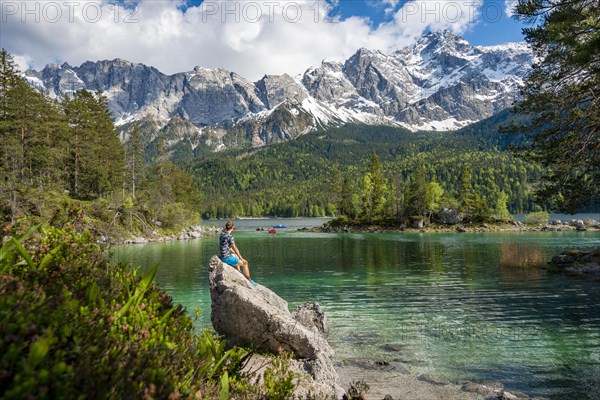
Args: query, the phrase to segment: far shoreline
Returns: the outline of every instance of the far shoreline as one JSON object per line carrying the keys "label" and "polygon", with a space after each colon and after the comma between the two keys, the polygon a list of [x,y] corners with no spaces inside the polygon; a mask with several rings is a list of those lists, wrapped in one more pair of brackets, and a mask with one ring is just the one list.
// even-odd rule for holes
{"label": "far shoreline", "polygon": [[303,229],[306,231],[332,233],[378,233],[397,234],[410,233],[414,234],[445,233],[508,233],[531,232],[600,232],[600,223],[596,222],[593,224],[585,225],[583,228],[573,224],[565,224],[551,223],[539,225],[527,225],[518,221],[513,222],[501,223],[488,223],[458,224],[454,225],[432,224],[420,228],[371,224],[350,225],[331,227],[326,225],[320,227]]}

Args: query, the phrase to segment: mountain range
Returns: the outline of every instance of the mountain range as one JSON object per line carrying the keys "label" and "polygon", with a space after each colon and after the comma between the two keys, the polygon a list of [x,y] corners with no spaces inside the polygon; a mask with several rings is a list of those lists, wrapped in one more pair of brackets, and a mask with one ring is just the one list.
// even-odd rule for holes
{"label": "mountain range", "polygon": [[130,126],[141,121],[150,131],[149,140],[155,140],[161,135],[172,144],[184,141],[195,151],[198,147],[213,150],[225,147],[248,146],[257,147],[294,138],[322,127],[338,126],[348,123],[400,126],[413,130],[455,130],[486,118],[510,107],[518,97],[520,87],[530,71],[534,56],[525,43],[511,43],[495,46],[472,46],[464,39],[447,31],[426,33],[414,44],[390,54],[362,48],[344,62],[328,60],[298,76],[282,75],[266,75],[255,83],[222,68],[210,69],[195,67],[193,71],[167,75],[152,67],[119,59],[84,63],[80,66],[49,64],[42,71],[28,70],[24,75],[30,84],[45,91],[52,97],[59,98],[85,88],[91,91],[102,91],[108,100],[109,108],[125,139]]}

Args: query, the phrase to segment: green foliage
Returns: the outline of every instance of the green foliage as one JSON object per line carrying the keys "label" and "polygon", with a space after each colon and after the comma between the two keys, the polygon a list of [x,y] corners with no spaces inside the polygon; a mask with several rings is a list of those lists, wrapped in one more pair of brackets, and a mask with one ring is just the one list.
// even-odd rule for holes
{"label": "green foliage", "polygon": [[423,163],[419,162],[413,179],[411,184],[409,194],[407,201],[407,207],[408,215],[414,217],[423,217],[427,214],[428,208],[428,185],[425,167],[424,167]]}
{"label": "green foliage", "polygon": [[295,387],[295,380],[299,379],[299,376],[291,370],[291,355],[286,353],[274,358],[272,364],[266,370],[264,376],[264,384],[266,391],[264,398],[270,400],[286,400],[294,397],[293,394]]}
{"label": "green foliage", "polygon": [[379,159],[381,175],[384,180],[382,213],[387,216],[407,215],[408,192],[419,163],[423,164],[427,183],[436,181],[445,192],[440,206],[446,206],[461,195],[461,172],[470,167],[472,191],[493,203],[503,189],[508,197],[507,206],[513,213],[531,210],[534,204],[533,187],[541,173],[540,166],[516,158],[509,152],[498,149],[504,142],[496,128],[506,119],[499,119],[491,122],[485,121],[458,132],[411,132],[398,128],[375,126],[351,125],[305,135],[294,140],[257,149],[232,149],[205,156],[191,166],[190,170],[199,186],[203,196],[202,213],[204,217],[220,218],[247,215],[309,216],[326,212],[332,202],[336,207],[337,215],[348,215],[355,219],[364,209],[365,177],[374,151]]}
{"label": "green foliage", "polygon": [[496,203],[493,214],[494,218],[500,221],[509,221],[512,217],[507,207],[508,197],[504,191],[501,191],[496,199]]}
{"label": "green foliage", "polygon": [[547,224],[549,220],[549,213],[544,211],[540,211],[538,212],[533,212],[526,215],[524,219],[524,223],[528,225],[540,225]]}
{"label": "green foliage", "polygon": [[65,111],[65,115],[71,129],[67,144],[69,151],[66,167],[69,172],[68,177],[69,188],[72,195],[77,198],[97,198],[109,194],[117,189],[121,189],[124,176],[123,172],[124,152],[114,127],[108,107],[107,99],[99,92],[95,95],[84,89],[75,93],[72,98],[65,98],[62,103]]}
{"label": "green foliage", "polygon": [[[236,396],[235,387],[228,384],[239,378],[241,361],[247,351],[237,348],[227,349],[223,341],[206,332],[199,336],[195,334],[192,321],[181,306],[174,306],[170,297],[159,289],[153,280],[157,267],[153,268],[141,278],[125,264],[109,265],[105,251],[92,241],[89,232],[46,227],[40,232],[32,228],[25,236],[9,241],[0,250],[0,352],[3,356],[0,360],[0,397],[7,399],[38,398],[156,398],[200,396],[206,398]],[[288,385],[274,381],[274,385]]]}
{"label": "green foliage", "polygon": [[158,266],[153,267],[141,278],[125,264],[109,265],[106,253],[93,241],[89,232],[47,227],[40,232],[35,228],[6,242],[0,250],[0,334],[0,352],[4,355],[0,361],[0,397],[7,399],[34,398],[74,398],[92,396],[96,398],[140,398],[150,396],[156,398],[200,396],[204,398],[253,398],[286,399],[292,397],[297,376],[291,372],[289,356],[274,359],[273,366],[267,370],[264,384],[256,388],[244,381],[240,373],[242,363],[249,352],[240,348],[226,348],[224,341],[205,330],[200,336],[195,334],[192,322],[181,306],[173,306],[172,299],[153,282]]}
{"label": "green foliage", "polygon": [[373,149],[367,171],[363,178],[362,207],[362,217],[369,222],[376,220],[382,221],[385,207],[385,203],[386,181],[383,175],[381,163],[379,158]]}
{"label": "green foliage", "polygon": [[516,9],[516,16],[534,25],[524,30],[525,37],[540,61],[533,66],[533,71],[526,81],[523,91],[523,101],[517,106],[517,112],[533,118],[530,126],[514,126],[513,131],[526,134],[528,140],[520,147],[527,159],[540,163],[544,168],[542,183],[536,193],[543,199],[552,200],[563,211],[572,213],[593,202],[597,203],[600,198],[600,101],[598,94],[600,86],[600,4],[597,0],[519,0]]}

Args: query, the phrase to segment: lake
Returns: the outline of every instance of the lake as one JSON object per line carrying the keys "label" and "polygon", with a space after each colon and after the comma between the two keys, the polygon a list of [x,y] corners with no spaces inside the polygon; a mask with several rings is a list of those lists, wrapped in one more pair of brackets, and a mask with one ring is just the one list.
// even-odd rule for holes
{"label": "lake", "polygon": [[[253,278],[273,290],[288,301],[291,309],[307,301],[318,301],[325,310],[331,329],[330,343],[336,351],[336,360],[363,357],[402,361],[413,373],[431,373],[451,380],[502,381],[507,388],[557,399],[600,399],[600,283],[548,274],[536,268],[516,268],[503,264],[507,251],[521,256],[532,254],[545,260],[566,249],[587,249],[600,246],[600,232],[557,232],[438,234],[329,234],[296,232],[290,229],[313,224],[320,225],[320,220],[237,220],[236,242],[244,257],[249,260]],[[176,301],[186,306],[192,315],[195,307],[202,309],[197,328],[210,328],[210,296],[207,279],[208,260],[218,250],[218,237],[201,240],[116,247],[115,257],[147,268],[160,262],[157,281]],[[287,232],[274,236],[254,229],[280,223],[288,226]]]}

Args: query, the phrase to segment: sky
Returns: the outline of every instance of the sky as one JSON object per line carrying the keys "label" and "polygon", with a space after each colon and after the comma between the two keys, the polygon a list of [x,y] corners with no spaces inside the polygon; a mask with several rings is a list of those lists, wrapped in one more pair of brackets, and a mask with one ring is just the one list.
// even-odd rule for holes
{"label": "sky", "polygon": [[41,69],[48,63],[79,65],[83,62],[119,58],[152,66],[167,74],[190,71],[196,66],[207,68],[224,68],[251,80],[257,80],[266,74],[300,74],[310,67],[319,65],[323,59],[344,61],[362,47],[391,53],[413,43],[425,32],[446,29],[462,36],[473,45],[493,45],[523,40],[521,23],[511,18],[514,0],[167,0],[0,0],[0,46],[12,54],[21,69]]}

